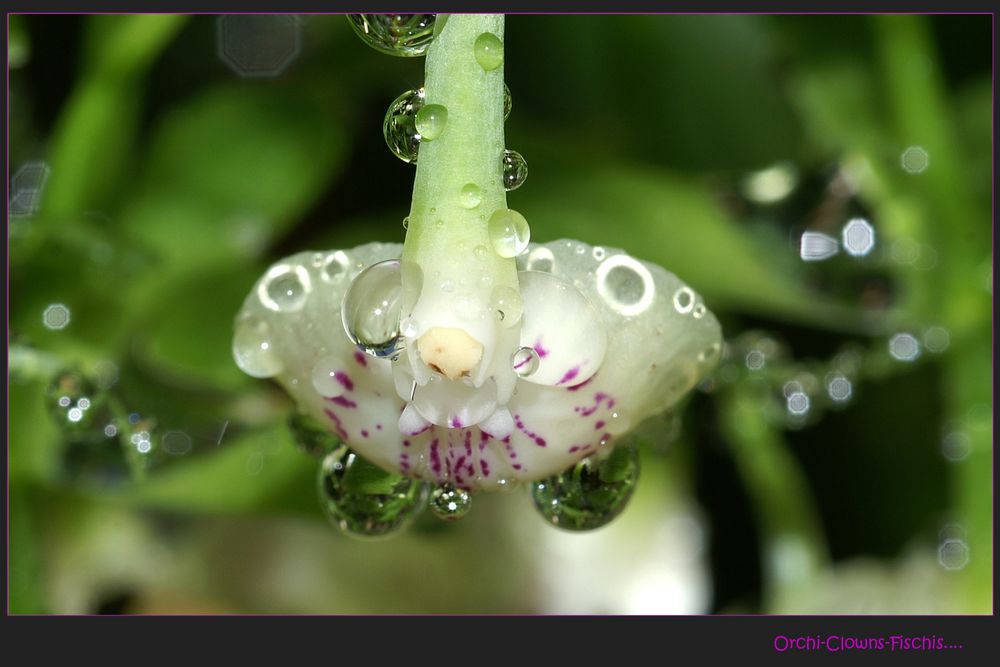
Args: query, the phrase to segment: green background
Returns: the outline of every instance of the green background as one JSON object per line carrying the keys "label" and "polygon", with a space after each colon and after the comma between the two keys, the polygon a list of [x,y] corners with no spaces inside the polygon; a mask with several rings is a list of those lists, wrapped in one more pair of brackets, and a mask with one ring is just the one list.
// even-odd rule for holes
{"label": "green background", "polygon": [[[44,162],[47,179],[11,178],[11,196],[29,188],[10,208],[10,610],[19,613],[988,613],[992,610],[991,207],[992,159],[991,18],[986,16],[510,16],[505,30],[506,80],[514,96],[506,143],[528,160],[530,177],[508,200],[531,222],[533,241],[567,237],[620,248],[669,268],[704,296],[728,339],[726,360],[681,408],[641,429],[643,474],[630,508],[606,529],[578,536],[544,525],[524,492],[477,496],[470,516],[450,525],[424,514],[407,532],[388,541],[352,541],[327,523],[315,494],[316,461],[296,449],[285,423],[292,405],[274,385],[240,374],[231,357],[232,318],[256,277],[275,259],[306,249],[348,248],[370,240],[401,242],[414,171],[389,153],[380,134],[385,109],[402,91],[421,85],[423,60],[388,57],[364,46],[341,16],[26,16],[10,20],[10,169]],[[55,376],[71,368],[105,380],[96,397],[115,415],[137,414],[148,425],[157,454],[142,465],[117,445],[103,452],[99,478],[75,456],[88,434],[69,427],[46,392]],[[806,229],[836,237],[853,216],[869,220],[877,237],[871,254],[805,263],[799,257],[799,238]],[[900,332],[921,340],[921,355],[909,363],[892,358],[888,341]],[[789,415],[782,389],[797,380],[812,397],[806,417]],[[853,385],[843,406],[824,397],[829,372],[843,372]],[[72,314],[66,328],[48,329],[42,314],[58,302]],[[917,145],[929,160],[918,174],[902,169],[903,152]],[[162,438],[180,430],[191,440],[190,452],[171,456]],[[934,326],[948,331],[948,348],[923,343]],[[767,358],[760,371],[744,363],[753,350]],[[788,185],[759,187],[768,175]]]}

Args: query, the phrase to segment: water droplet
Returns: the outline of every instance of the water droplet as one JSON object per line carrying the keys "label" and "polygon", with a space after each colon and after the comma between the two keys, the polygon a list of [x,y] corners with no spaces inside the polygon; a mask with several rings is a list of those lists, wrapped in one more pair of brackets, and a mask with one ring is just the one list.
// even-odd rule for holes
{"label": "water droplet", "polygon": [[468,183],[461,189],[460,196],[460,202],[463,207],[467,209],[473,209],[480,205],[482,197],[481,190],[475,183]]}
{"label": "water droplet", "polygon": [[462,518],[470,511],[472,500],[471,495],[467,490],[454,487],[453,485],[446,484],[436,488],[431,492],[429,506],[436,516],[444,520],[456,520]]}
{"label": "water droplet", "polygon": [[325,258],[321,272],[321,277],[328,282],[337,282],[343,279],[348,275],[348,271],[350,267],[350,260],[344,251],[335,251]]}
{"label": "water droplet", "polygon": [[792,415],[797,417],[804,416],[810,410],[810,400],[808,395],[801,391],[793,391],[786,397],[786,405],[788,412]]}
{"label": "water droplet", "polygon": [[521,186],[527,178],[528,170],[526,160],[517,152],[506,148],[501,159],[502,169],[502,180],[505,190],[509,192],[515,190]]}
{"label": "water droplet", "polygon": [[488,231],[494,250],[500,257],[509,258],[517,256],[527,248],[530,237],[530,228],[524,217],[519,213],[511,209],[499,209],[490,216],[488,223]]}
{"label": "water droplet", "polygon": [[273,336],[270,326],[266,321],[256,317],[252,316],[240,319],[236,324],[233,342],[233,354],[235,362],[243,372],[253,377],[266,378],[274,376],[282,372],[284,368],[283,362],[277,354],[273,346]]}
{"label": "water droplet", "polygon": [[403,57],[415,57],[424,55],[434,36],[435,14],[348,14],[347,18],[358,36],[371,47],[385,54]]}
{"label": "water droplet", "polygon": [[511,287],[505,286],[498,286],[492,291],[491,298],[491,308],[497,315],[498,320],[502,322],[504,327],[511,327],[517,324],[520,320],[523,313],[523,302],[519,292]]}
{"label": "water droplet", "polygon": [[321,422],[307,415],[294,411],[288,418],[288,427],[291,433],[295,446],[304,453],[319,458],[323,458],[342,444],[338,437],[327,430]]}
{"label": "water droplet", "polygon": [[403,218],[402,222],[402,226],[404,230],[408,229],[409,222],[409,218],[408,216]]}
{"label": "water droplet", "polygon": [[503,43],[496,35],[486,32],[479,35],[475,41],[474,46],[475,59],[484,70],[491,71],[499,67],[504,61]]}
{"label": "water droplet", "polygon": [[940,545],[939,550],[938,557],[940,565],[945,569],[951,571],[963,569],[969,563],[969,548],[967,543],[961,539],[952,538],[944,540]]}
{"label": "water droplet", "polygon": [[703,303],[697,303],[692,310],[692,316],[697,319],[701,319],[706,314],[707,310]]}
{"label": "water droplet", "polygon": [[414,317],[405,317],[400,324],[400,332],[404,337],[411,338],[415,337],[419,331],[419,323]]}
{"label": "water droplet", "polygon": [[604,248],[597,246],[599,247],[594,247],[592,251],[592,255],[595,260],[600,261],[604,260],[606,256],[606,252]]}
{"label": "water droplet", "polygon": [[454,292],[455,286],[453,281],[447,279],[441,282],[440,289],[446,293],[450,293]]}
{"label": "water droplet", "polygon": [[654,281],[648,269],[639,261],[627,255],[621,254],[606,259],[599,265],[596,274],[598,292],[612,309],[627,317],[637,315],[647,310],[653,303],[655,295]]}
{"label": "water droplet", "polygon": [[487,248],[483,245],[478,245],[473,249],[473,253],[476,258],[480,260],[485,260],[487,257],[489,252]]}
{"label": "water droplet", "polygon": [[695,301],[695,297],[694,293],[690,288],[685,286],[677,290],[673,298],[674,306],[678,313],[685,314],[692,311]]}
{"label": "water droplet", "polygon": [[900,162],[903,169],[910,174],[919,174],[926,170],[929,165],[929,153],[922,146],[910,146],[903,151],[900,158]]}
{"label": "water droplet", "polygon": [[358,537],[377,537],[387,535],[404,527],[424,505],[427,495],[427,485],[419,481],[384,471],[357,455],[346,446],[342,445],[325,456],[320,466],[318,482],[320,502],[331,521],[347,534]]}
{"label": "water droplet", "polygon": [[512,108],[512,98],[511,93],[506,83],[504,83],[503,114],[504,120],[507,120],[511,112]]}
{"label": "water droplet", "polygon": [[533,271],[548,272],[552,272],[555,262],[554,255],[550,249],[545,247],[537,247],[529,253],[526,264],[526,270]]}
{"label": "water droplet", "polygon": [[590,457],[582,460],[565,472],[531,484],[532,495],[536,508],[546,520],[556,526],[569,530],[582,531],[595,529],[605,525],[620,514],[632,496],[639,474],[639,462],[637,449],[632,443],[622,442],[615,446],[602,462]]}
{"label": "water droplet", "polygon": [[51,330],[60,330],[66,327],[70,323],[71,317],[70,310],[65,305],[57,303],[58,304],[52,304],[45,308],[43,315],[43,323],[45,327]]}
{"label": "water droplet", "polygon": [[714,342],[706,348],[702,350],[698,353],[698,361],[701,363],[707,363],[714,362],[719,357],[721,350],[721,344],[718,342]]}
{"label": "water droplet", "polygon": [[345,294],[342,311],[343,325],[351,341],[365,353],[378,358],[390,358],[403,348],[403,337],[399,334],[400,317],[401,273],[399,260],[387,260],[369,266],[356,277]]}
{"label": "water droplet", "polygon": [[419,148],[421,137],[416,128],[415,119],[418,111],[422,109],[424,104],[424,92],[421,88],[407,91],[398,97],[389,107],[386,113],[383,126],[383,134],[387,145],[395,156],[409,164],[417,162]]}
{"label": "water droplet", "polygon": [[519,377],[525,377],[530,375],[538,369],[539,363],[539,357],[536,351],[531,347],[526,346],[518,349],[512,356],[512,368]]}
{"label": "water droplet", "polygon": [[334,355],[321,358],[312,368],[311,377],[312,386],[320,396],[330,398],[342,395],[345,390],[343,376],[337,376],[340,365],[340,358]]}
{"label": "water droplet", "polygon": [[900,333],[893,336],[889,341],[888,345],[890,353],[896,360],[910,362],[918,358],[920,354],[920,346],[919,342],[912,334],[906,333]]}
{"label": "water droplet", "polygon": [[800,238],[800,256],[803,261],[808,261],[812,262],[825,260],[836,255],[839,251],[839,247],[836,239],[824,233],[812,231],[805,231]]}
{"label": "water droplet", "polygon": [[54,379],[47,392],[51,411],[57,422],[71,433],[83,433],[93,426],[97,410],[93,408],[98,395],[95,385],[79,371],[63,371]]}
{"label": "water droplet", "polygon": [[432,141],[441,135],[447,123],[447,109],[443,105],[435,104],[429,104],[424,106],[416,113],[415,120],[415,127],[422,141]]}
{"label": "water droplet", "polygon": [[293,312],[302,308],[311,289],[311,280],[308,272],[304,267],[297,265],[282,265],[275,266],[268,270],[258,287],[258,296],[261,302],[266,308],[278,312]]}
{"label": "water droplet", "polygon": [[874,248],[875,242],[875,232],[873,226],[866,220],[862,218],[852,218],[844,227],[842,231],[842,240],[845,251],[852,256],[857,257],[861,257],[866,255]]}
{"label": "water droplet", "polygon": [[852,384],[846,377],[841,374],[837,373],[827,377],[827,392],[831,399],[838,403],[842,403],[848,401],[852,393]]}

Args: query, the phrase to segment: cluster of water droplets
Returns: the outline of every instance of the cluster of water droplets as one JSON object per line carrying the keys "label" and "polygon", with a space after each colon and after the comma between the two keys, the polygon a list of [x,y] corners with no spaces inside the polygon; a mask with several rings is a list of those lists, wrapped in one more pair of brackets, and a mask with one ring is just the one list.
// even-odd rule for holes
{"label": "cluster of water droplets", "polygon": [[639,476],[639,462],[638,449],[632,441],[619,442],[606,456],[596,455],[583,459],[571,468],[557,475],[531,484],[531,494],[536,508],[543,518],[553,525],[570,531],[583,531],[595,529],[605,525],[620,514],[632,496]]}

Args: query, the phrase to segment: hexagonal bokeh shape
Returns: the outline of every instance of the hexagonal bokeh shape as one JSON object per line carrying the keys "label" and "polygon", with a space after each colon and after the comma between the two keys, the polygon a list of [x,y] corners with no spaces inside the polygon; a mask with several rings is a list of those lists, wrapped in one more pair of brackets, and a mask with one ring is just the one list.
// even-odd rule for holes
{"label": "hexagonal bokeh shape", "polygon": [[217,46],[219,58],[241,77],[274,77],[282,74],[299,55],[301,48],[301,23],[297,15],[271,15],[240,14],[220,16],[217,20]]}

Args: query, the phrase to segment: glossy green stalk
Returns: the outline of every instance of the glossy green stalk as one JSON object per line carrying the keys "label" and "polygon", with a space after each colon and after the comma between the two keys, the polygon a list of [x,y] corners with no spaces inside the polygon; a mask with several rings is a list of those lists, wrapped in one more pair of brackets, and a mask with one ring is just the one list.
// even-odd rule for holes
{"label": "glossy green stalk", "polygon": [[[427,52],[425,78],[425,106],[442,105],[447,111],[447,119],[439,137],[421,142],[408,225],[402,260],[417,262],[422,268],[447,266],[459,274],[474,275],[484,272],[492,277],[494,285],[517,286],[515,260],[502,258],[492,251],[487,226],[491,213],[506,206],[506,195],[502,180],[501,156],[505,147],[503,108],[503,65],[487,72],[476,60],[474,47],[477,37],[488,32],[502,39],[504,24],[503,15],[450,15]],[[462,200],[462,189],[471,183],[479,188],[480,204],[468,209]],[[478,245],[488,249],[486,253],[474,253]]]}

